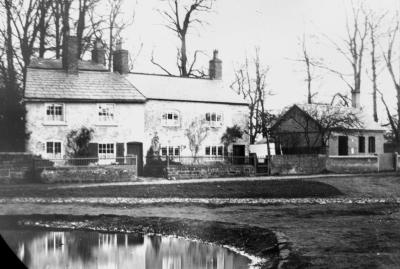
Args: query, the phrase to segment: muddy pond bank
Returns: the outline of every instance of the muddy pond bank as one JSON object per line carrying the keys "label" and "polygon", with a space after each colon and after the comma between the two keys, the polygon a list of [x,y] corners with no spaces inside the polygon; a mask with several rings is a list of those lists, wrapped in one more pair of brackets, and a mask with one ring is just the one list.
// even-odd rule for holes
{"label": "muddy pond bank", "polygon": [[267,229],[245,225],[221,222],[203,221],[184,219],[161,218],[157,217],[135,217],[110,215],[90,216],[54,215],[36,215],[24,216],[16,215],[14,216],[0,216],[0,229],[15,228],[22,229],[28,227],[36,229],[44,229],[48,228],[66,230],[93,230],[107,232],[114,232],[167,235],[187,238],[229,247],[249,256],[258,266],[254,268],[304,268],[308,265],[308,261],[291,251],[289,242],[279,242],[275,233]]}

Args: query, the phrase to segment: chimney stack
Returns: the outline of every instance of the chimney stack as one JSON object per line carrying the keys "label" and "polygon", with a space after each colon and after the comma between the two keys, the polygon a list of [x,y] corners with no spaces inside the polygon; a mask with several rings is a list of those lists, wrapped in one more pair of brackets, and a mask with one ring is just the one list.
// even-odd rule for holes
{"label": "chimney stack", "polygon": [[113,53],[113,68],[114,72],[118,72],[121,74],[125,74],[129,73],[129,54],[127,50],[122,49],[122,42],[123,41],[119,40],[116,45],[116,49]]}
{"label": "chimney stack", "polygon": [[66,40],[64,41],[65,43],[63,54],[62,64],[64,69],[67,73],[76,74],[78,73],[78,65],[79,61],[78,48],[78,40],[76,36],[67,36]]}
{"label": "chimney stack", "polygon": [[106,52],[100,39],[96,39],[95,44],[94,42],[94,47],[92,51],[92,62],[99,64],[105,65],[106,61],[105,56],[105,52]]}
{"label": "chimney stack", "polygon": [[222,62],[219,58],[218,60],[218,50],[214,50],[213,53],[213,59],[209,61],[209,75],[210,79],[222,80]]}
{"label": "chimney stack", "polygon": [[360,92],[359,90],[357,91],[353,91],[351,92],[352,96],[352,107],[355,108],[360,108]]}

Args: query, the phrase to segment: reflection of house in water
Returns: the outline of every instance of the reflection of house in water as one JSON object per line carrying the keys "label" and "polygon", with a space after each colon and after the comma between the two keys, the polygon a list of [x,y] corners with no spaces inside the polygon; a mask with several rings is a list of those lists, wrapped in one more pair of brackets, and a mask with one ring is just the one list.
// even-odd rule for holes
{"label": "reflection of house in water", "polygon": [[225,249],[206,244],[200,244],[196,242],[175,238],[145,237],[146,253],[146,265],[145,269],[152,269],[156,268],[165,269],[217,269],[223,269],[248,268],[247,259],[234,259],[234,254]]}
{"label": "reflection of house in water", "polygon": [[207,244],[203,244],[182,239],[153,236],[145,236],[132,234],[107,234],[92,232],[29,232],[15,237],[15,233],[2,233],[6,240],[29,269],[41,269],[45,268],[58,269],[72,268],[77,269],[113,269],[185,269],[231,269],[248,268],[248,260],[244,257],[235,254],[226,249]]}

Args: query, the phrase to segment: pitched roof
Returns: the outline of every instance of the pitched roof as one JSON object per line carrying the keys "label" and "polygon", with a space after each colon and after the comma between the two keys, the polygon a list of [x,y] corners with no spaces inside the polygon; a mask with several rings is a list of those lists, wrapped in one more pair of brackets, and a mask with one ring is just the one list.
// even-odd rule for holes
{"label": "pitched roof", "polygon": [[337,113],[351,113],[357,116],[362,125],[362,130],[383,131],[387,130],[378,123],[373,120],[372,116],[366,113],[366,111],[360,108],[356,108],[340,106],[335,106],[324,104],[296,104],[289,107],[286,107],[281,114],[281,117],[273,124],[273,128],[283,119],[285,114],[294,107],[297,107],[308,115],[312,118],[316,114],[321,116],[325,115],[329,115]]}
{"label": "pitched roof", "polygon": [[93,71],[84,71],[80,70],[78,74],[67,74],[64,70],[35,68],[28,68],[25,93],[25,99],[32,101],[35,100],[59,100],[70,101],[93,102],[97,101],[126,102],[144,102],[145,98],[125,77],[117,73]]}
{"label": "pitched roof", "polygon": [[172,76],[150,74],[130,73],[126,77],[147,99],[160,100],[183,101],[195,102],[218,103],[229,104],[248,105],[246,101],[232,90],[224,85],[224,83],[220,80],[201,79],[176,77]]}
{"label": "pitched roof", "polygon": [[[62,69],[62,63],[60,59],[50,59],[36,58],[32,58],[29,67],[33,68],[54,69]],[[91,61],[87,61],[79,60],[78,65],[78,69],[80,70],[93,71],[108,71],[108,70],[104,65],[96,63]]]}

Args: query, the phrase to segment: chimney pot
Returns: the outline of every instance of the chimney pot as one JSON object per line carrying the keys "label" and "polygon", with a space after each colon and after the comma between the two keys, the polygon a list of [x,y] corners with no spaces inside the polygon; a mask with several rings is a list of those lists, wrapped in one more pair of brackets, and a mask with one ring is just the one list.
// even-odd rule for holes
{"label": "chimney pot", "polygon": [[213,59],[209,61],[209,75],[210,79],[222,80],[222,62],[218,57],[218,50],[214,50],[213,53]]}
{"label": "chimney pot", "polygon": [[76,36],[67,36],[66,41],[66,45],[63,49],[67,48],[65,52],[63,52],[63,58],[62,60],[64,71],[65,69],[67,73],[76,74],[78,73],[79,56],[78,53],[78,40]]}
{"label": "chimney pot", "polygon": [[101,41],[102,40],[97,39],[94,44],[94,47],[92,51],[92,62],[100,64],[105,65],[106,61],[105,54],[105,50]]}
{"label": "chimney pot", "polygon": [[123,49],[122,48],[122,39],[118,40],[116,45],[116,49],[113,53],[113,68],[114,72],[118,72],[121,74],[125,74],[129,73],[129,54],[127,50]]}

